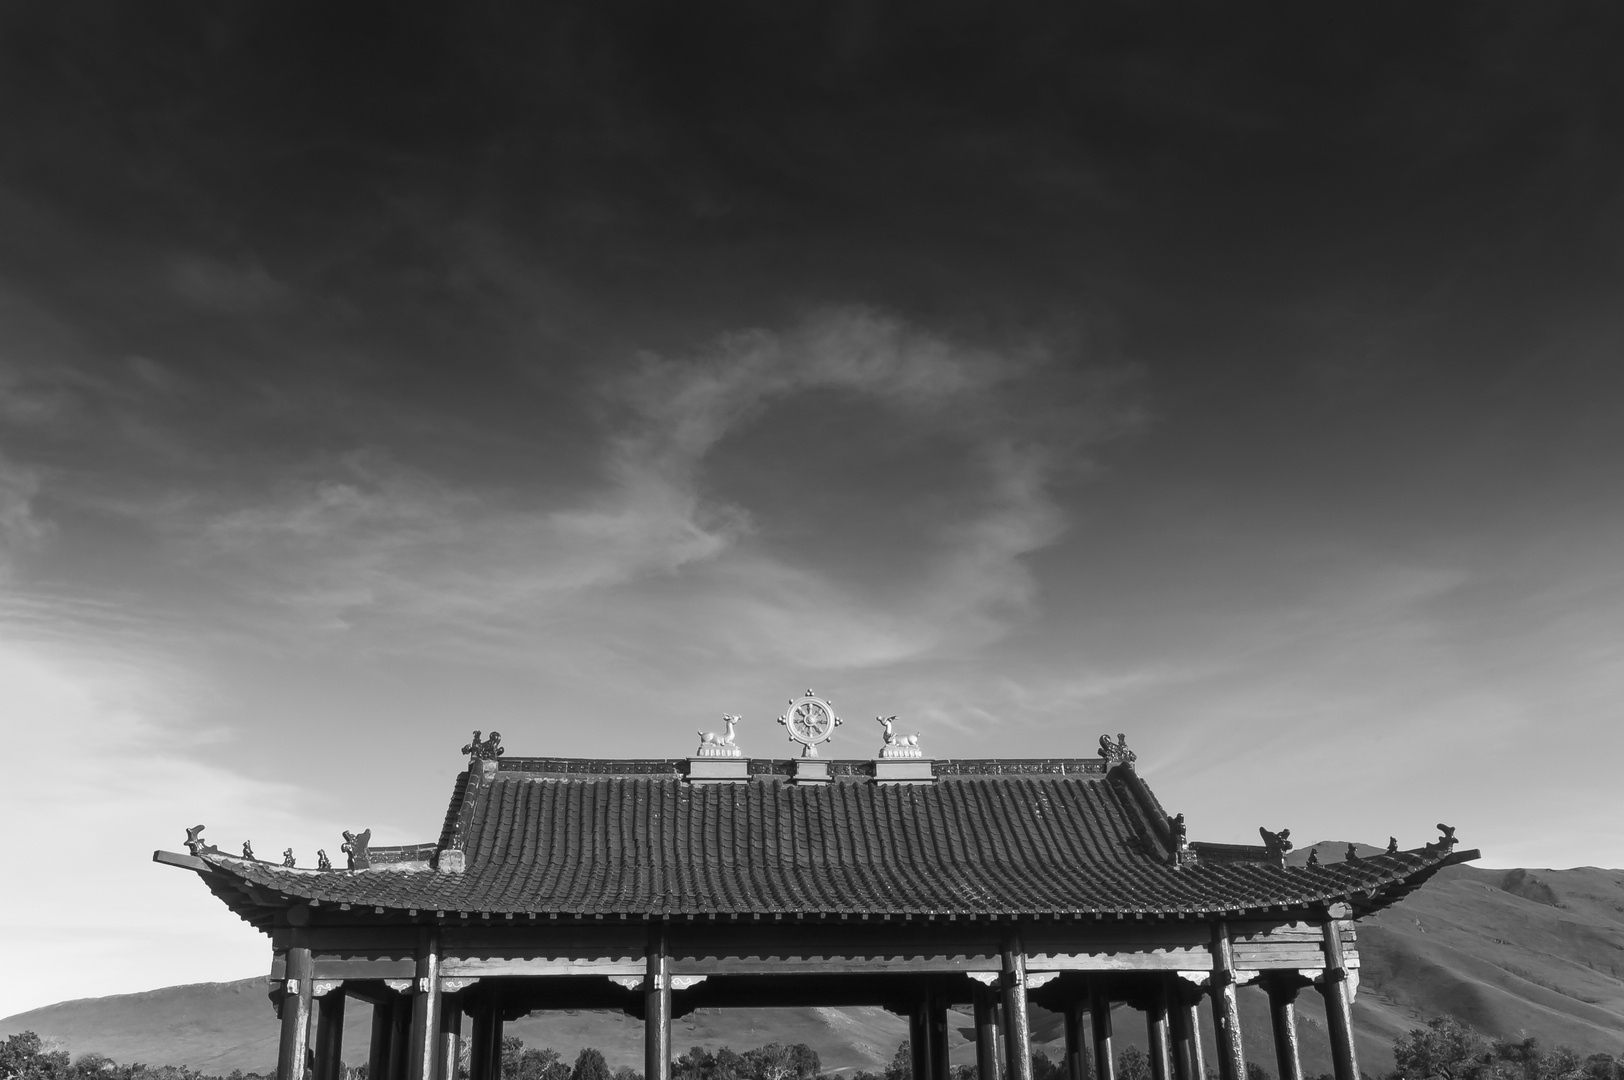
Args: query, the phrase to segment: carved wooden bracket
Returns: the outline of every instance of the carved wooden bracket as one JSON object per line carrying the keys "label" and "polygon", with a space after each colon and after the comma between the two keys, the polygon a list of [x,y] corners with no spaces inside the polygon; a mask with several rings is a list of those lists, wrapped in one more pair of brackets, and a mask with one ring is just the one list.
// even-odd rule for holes
{"label": "carved wooden bracket", "polygon": [[672,990],[685,990],[705,981],[707,976],[699,975],[670,976],[670,985]]}
{"label": "carved wooden bracket", "polygon": [[312,980],[312,996],[318,998],[322,997],[334,990],[342,989],[343,980]]}
{"label": "carved wooden bracket", "polygon": [[1060,972],[1056,971],[1046,972],[1028,972],[1025,979],[1025,985],[1027,989],[1036,989],[1059,977]]}
{"label": "carved wooden bracket", "polygon": [[440,979],[441,992],[448,994],[460,992],[479,981],[478,977],[449,977]]}
{"label": "carved wooden bracket", "polygon": [[1179,977],[1199,987],[1207,987],[1210,983],[1210,972],[1206,971],[1188,971],[1182,970],[1177,973]]}
{"label": "carved wooden bracket", "polygon": [[1233,980],[1236,985],[1244,985],[1254,981],[1259,977],[1260,971],[1253,969],[1246,970],[1237,970],[1233,972]]}
{"label": "carved wooden bracket", "polygon": [[995,986],[999,983],[1001,973],[989,971],[972,971],[965,973],[968,977],[989,987]]}
{"label": "carved wooden bracket", "polygon": [[629,991],[634,991],[642,989],[646,978],[640,975],[611,975],[606,977],[613,983]]}
{"label": "carved wooden bracket", "polygon": [[382,981],[389,989],[398,993],[406,993],[414,987],[416,980],[412,979],[386,979]]}

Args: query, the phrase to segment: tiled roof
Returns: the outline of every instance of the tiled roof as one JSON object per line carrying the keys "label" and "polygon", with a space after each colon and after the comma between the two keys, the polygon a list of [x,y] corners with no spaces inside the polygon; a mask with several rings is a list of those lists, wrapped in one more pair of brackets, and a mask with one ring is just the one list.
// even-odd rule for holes
{"label": "tiled roof", "polygon": [[1345,899],[1366,910],[1392,901],[1459,856],[1441,847],[1310,867],[1282,867],[1263,857],[1179,865],[1165,844],[1165,814],[1129,768],[1106,772],[1100,761],[948,763],[932,784],[875,784],[858,768],[837,768],[830,784],[790,784],[779,768],[752,769],[752,779],[734,784],[693,785],[679,775],[680,762],[620,763],[509,758],[489,774],[460,776],[439,847],[459,847],[466,857],[464,872],[444,872],[420,863],[400,863],[358,872],[295,870],[209,851],[203,859],[224,875],[289,898],[390,908],[577,916],[838,915],[1192,914],[1293,909]]}

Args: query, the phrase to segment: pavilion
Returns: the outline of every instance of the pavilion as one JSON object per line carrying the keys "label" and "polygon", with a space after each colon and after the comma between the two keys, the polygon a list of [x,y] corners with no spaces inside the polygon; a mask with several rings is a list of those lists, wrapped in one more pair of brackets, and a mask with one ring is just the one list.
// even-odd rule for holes
{"label": "pavilion", "polygon": [[238,915],[272,939],[272,998],[282,1022],[278,1080],[338,1080],[345,1003],[350,997],[374,1005],[368,1076],[378,1080],[453,1080],[467,1014],[473,1080],[497,1080],[503,1021],[548,1008],[618,1008],[645,1020],[645,1080],[670,1080],[672,1018],[701,1007],[879,1004],[910,1018],[915,1080],[946,1080],[949,1005],[973,1004],[979,1080],[1007,1080],[1030,1080],[1028,1001],[1063,1014],[1071,1080],[1113,1080],[1112,1002],[1144,1011],[1154,1080],[1205,1080],[1199,1006],[1209,1000],[1221,1080],[1246,1080],[1236,987],[1255,981],[1269,993],[1279,1080],[1301,1080],[1294,1001],[1306,986],[1324,995],[1336,1080],[1359,1080],[1350,1013],[1358,975],[1355,921],[1403,897],[1443,867],[1479,857],[1456,849],[1452,828],[1424,847],[1335,863],[1286,866],[1287,836],[1262,830],[1263,846],[1189,843],[1182,814],[1170,817],[1140,777],[1124,738],[1101,738],[1098,758],[1026,760],[931,760],[889,724],[875,759],[831,760],[816,754],[840,720],[810,691],[779,719],[805,748],[800,759],[743,758],[729,724],[688,759],[602,760],[506,756],[498,734],[469,743],[438,840],[406,846],[371,846],[369,832],[345,834],[346,866],[311,869],[227,854],[188,829],[189,855],[158,851],[154,860],[194,871]]}

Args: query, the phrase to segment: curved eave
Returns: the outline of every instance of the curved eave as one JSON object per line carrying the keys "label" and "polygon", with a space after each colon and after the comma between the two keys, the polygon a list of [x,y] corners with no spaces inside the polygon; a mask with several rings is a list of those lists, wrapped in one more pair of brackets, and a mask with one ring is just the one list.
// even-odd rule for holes
{"label": "curved eave", "polygon": [[[1257,881],[1254,894],[1223,905],[1147,903],[1142,905],[1060,906],[1027,909],[905,905],[885,907],[861,903],[830,910],[799,910],[786,906],[765,906],[735,910],[710,910],[677,904],[650,911],[607,903],[583,911],[484,902],[476,895],[457,895],[464,878],[427,869],[319,870],[294,869],[210,851],[198,856],[156,852],[155,861],[195,871],[224,903],[246,922],[267,933],[284,910],[299,903],[354,911],[357,917],[379,916],[469,920],[554,919],[579,920],[752,920],[798,921],[883,920],[993,921],[1024,918],[1102,921],[1304,916],[1321,918],[1332,904],[1347,903],[1357,919],[1399,901],[1445,867],[1477,859],[1480,852],[1425,848],[1312,867],[1252,866],[1245,873]],[[1194,867],[1165,871],[1180,876],[1200,872]]]}

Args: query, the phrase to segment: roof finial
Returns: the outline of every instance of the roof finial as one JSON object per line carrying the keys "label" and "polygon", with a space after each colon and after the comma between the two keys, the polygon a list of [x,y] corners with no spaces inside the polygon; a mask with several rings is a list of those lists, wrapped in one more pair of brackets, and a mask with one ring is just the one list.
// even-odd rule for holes
{"label": "roof finial", "polygon": [[359,834],[347,830],[343,832],[344,842],[340,849],[348,856],[348,869],[353,870],[364,870],[370,867],[369,847],[371,831],[368,829]]}
{"label": "roof finial", "polygon": [[895,714],[889,716],[877,716],[875,721],[883,725],[883,744],[877,756],[883,759],[900,758],[922,758],[922,751],[919,746],[920,732],[909,735],[897,735],[892,728],[897,718]]}
{"label": "roof finial", "polygon": [[1289,839],[1290,833],[1289,828],[1283,829],[1276,833],[1260,827],[1259,832],[1270,857],[1279,865],[1283,865],[1285,856],[1294,846]]}
{"label": "roof finial", "polygon": [[1439,822],[1436,827],[1439,829],[1441,835],[1437,844],[1447,850],[1452,850],[1457,842],[1455,835],[1456,831],[1455,827],[1447,825]]}
{"label": "roof finial", "polygon": [[1352,862],[1357,861],[1362,861],[1355,844],[1351,842],[1348,843],[1344,857],[1344,861]]}
{"label": "roof finial", "polygon": [[700,745],[695,756],[704,757],[725,757],[736,758],[742,756],[741,750],[736,744],[736,726],[740,719],[739,715],[723,714],[722,718],[726,729],[721,733],[699,731]]}
{"label": "roof finial", "polygon": [[251,860],[256,858],[250,840],[244,840],[242,847],[242,853],[241,858]]}
{"label": "roof finial", "polygon": [[470,756],[471,760],[479,761],[494,760],[502,756],[505,752],[500,743],[501,738],[499,732],[493,730],[488,738],[481,742],[481,730],[475,729],[470,743],[462,748],[461,752]]}
{"label": "roof finial", "polygon": [[201,824],[185,829],[186,835],[185,845],[192,856],[199,856],[211,847],[207,841],[203,839],[202,834],[206,826]]}
{"label": "roof finial", "polygon": [[1137,755],[1126,747],[1125,734],[1119,733],[1113,745],[1109,735],[1101,735],[1099,744],[1100,755],[1105,761],[1108,769],[1120,765],[1126,765],[1131,767],[1136,760]]}
{"label": "roof finial", "polygon": [[296,863],[293,849],[290,847],[284,850],[281,866],[290,868],[295,867]]}
{"label": "roof finial", "polygon": [[330,871],[332,867],[329,856],[324,849],[318,849],[317,856],[317,869],[323,871]]}
{"label": "roof finial", "polygon": [[1320,861],[1317,852],[1317,846],[1311,848],[1305,865],[1312,866],[1318,865]]}
{"label": "roof finial", "polygon": [[1387,848],[1385,853],[1390,855],[1398,853],[1399,849],[1396,837],[1390,836]]}
{"label": "roof finial", "polygon": [[1186,850],[1188,846],[1185,816],[1182,812],[1169,818],[1169,827],[1174,842],[1175,850],[1180,851]]}

